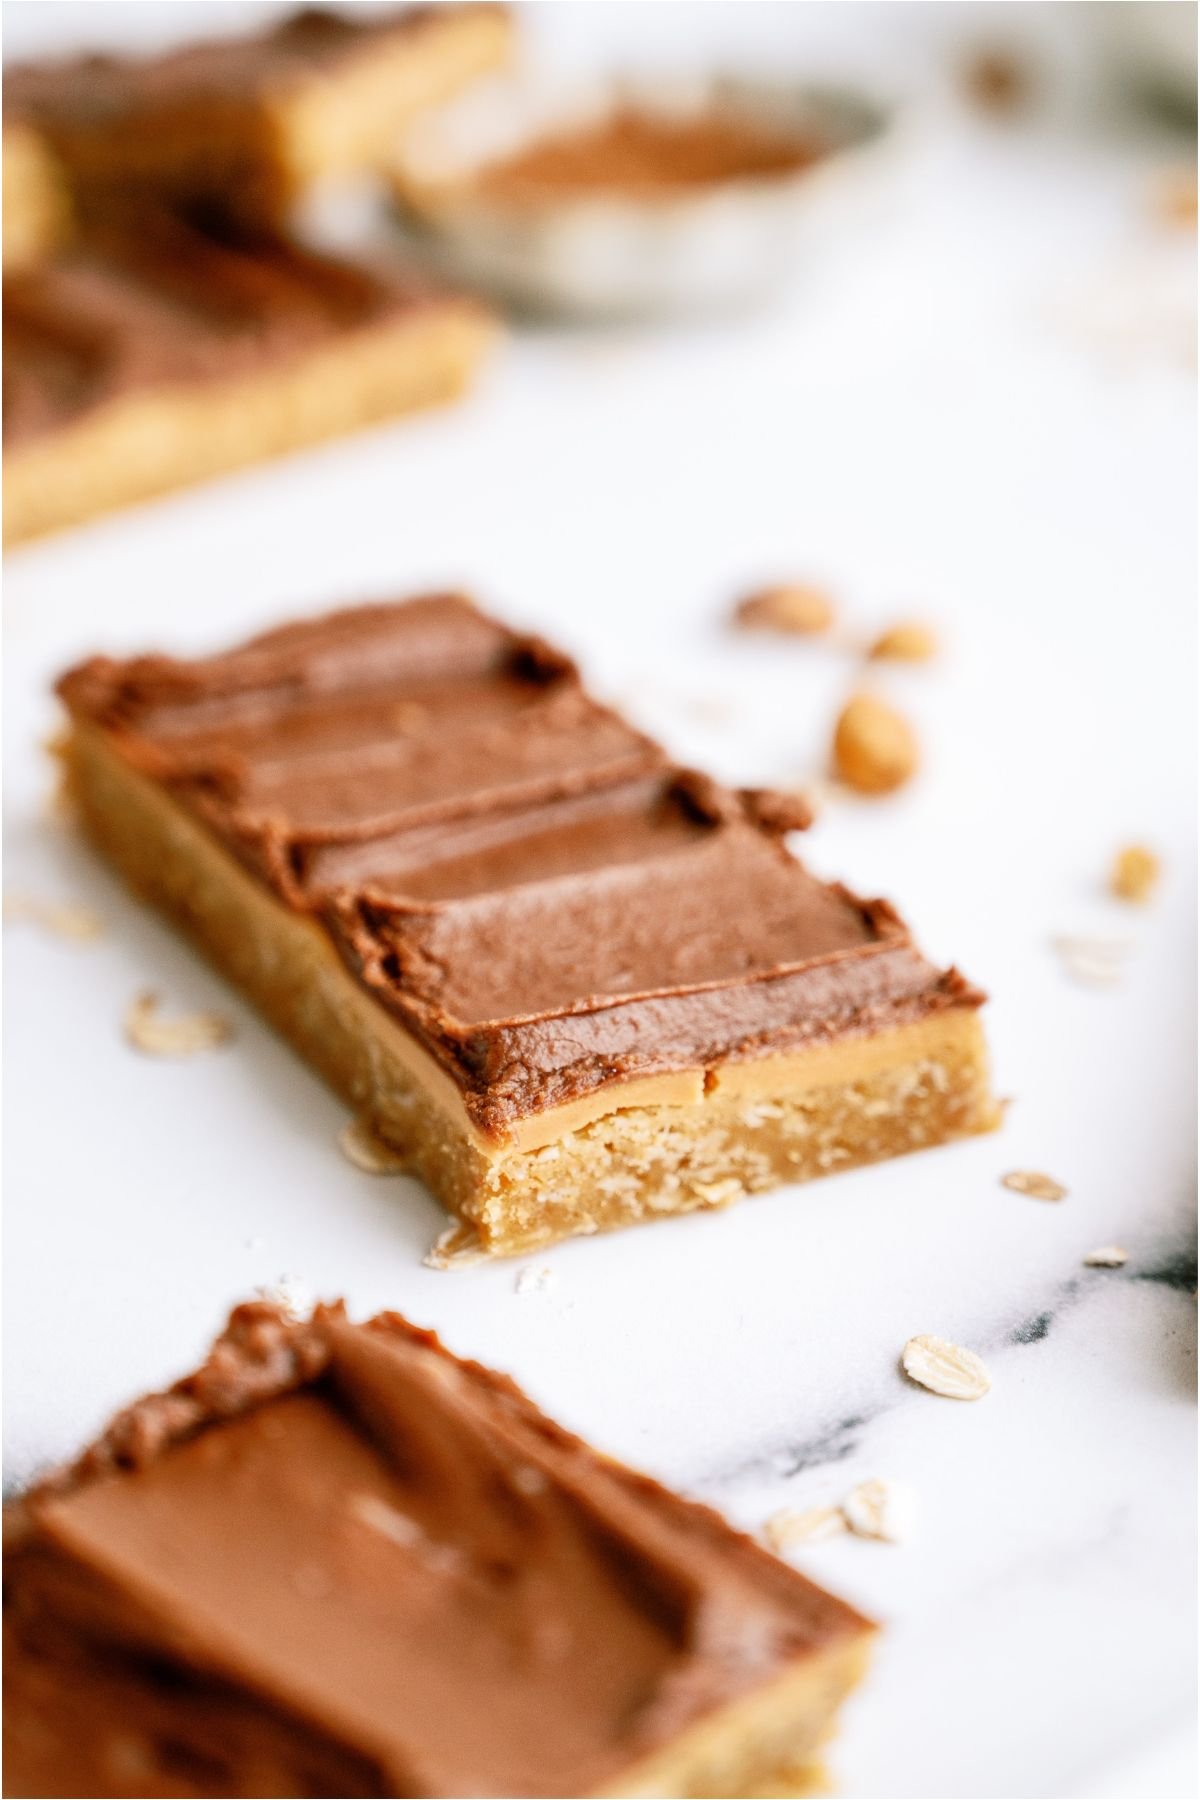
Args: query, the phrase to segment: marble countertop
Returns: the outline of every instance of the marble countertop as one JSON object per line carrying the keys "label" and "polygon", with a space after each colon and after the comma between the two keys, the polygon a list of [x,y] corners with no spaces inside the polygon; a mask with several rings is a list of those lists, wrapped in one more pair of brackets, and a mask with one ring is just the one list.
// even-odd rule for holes
{"label": "marble countertop", "polygon": [[[19,551],[5,565],[7,890],[95,906],[107,935],[81,946],[15,923],[7,933],[7,1476],[11,1485],[79,1443],[114,1405],[186,1368],[239,1297],[285,1276],[365,1312],[393,1306],[518,1379],[564,1422],[757,1529],[775,1509],[835,1502],[861,1478],[890,1475],[917,1490],[918,1529],[903,1547],[843,1538],[793,1552],[800,1566],[887,1622],[878,1660],[830,1758],[842,1796],[1050,1796],[1189,1792],[1194,1691],[1194,379],[1180,355],[1193,313],[1194,245],[1155,224],[1146,201],[1163,148],[1043,121],[1007,130],[943,106],[898,161],[875,226],[762,315],[666,332],[526,332],[512,340],[482,392],[459,410],[386,429]],[[1000,1135],[754,1200],[731,1212],[563,1246],[536,1259],[552,1278],[519,1294],[514,1264],[437,1274],[421,1265],[442,1217],[417,1185],[358,1174],[338,1154],[343,1108],[171,934],[129,900],[46,811],[52,675],[86,651],[218,646],[291,611],[453,582],[577,651],[594,682],[687,759],[752,783],[804,781],[821,766],[833,716],[860,669],[846,649],[735,638],[723,625],[729,603],[759,579],[796,575],[827,583],[856,634],[916,614],[942,633],[940,661],[878,678],[917,725],[926,766],[910,790],[884,803],[830,798],[802,851],[819,871],[897,900],[930,951],[985,985],[999,1091],[1013,1100]],[[146,985],[181,1007],[219,1006],[238,1027],[227,1051],[176,1065],[138,1059],[120,1039],[124,1007]],[[934,1332],[979,1351],[995,1378],[985,1401],[955,1405],[906,1384],[896,1359],[915,1332]],[[1114,848],[1139,839],[1158,848],[1166,875],[1151,907],[1120,908],[1102,885]],[[1111,988],[1072,982],[1050,941],[1072,931],[1120,937],[1127,949]],[[1051,1205],[1001,1187],[1008,1168],[1048,1170],[1070,1193]],[[1086,1251],[1116,1241],[1130,1252],[1121,1270],[1084,1268]]]}

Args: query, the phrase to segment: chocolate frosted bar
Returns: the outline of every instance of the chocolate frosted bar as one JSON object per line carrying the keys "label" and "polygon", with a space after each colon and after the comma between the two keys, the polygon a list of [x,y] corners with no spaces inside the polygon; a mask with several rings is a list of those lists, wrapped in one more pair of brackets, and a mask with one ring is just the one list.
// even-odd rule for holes
{"label": "chocolate frosted bar", "polygon": [[151,59],[98,56],[20,66],[4,74],[5,117],[34,127],[56,152],[84,203],[108,192],[140,185],[179,197],[212,199],[245,217],[276,220],[309,181],[381,163],[414,115],[453,96],[473,79],[504,62],[511,49],[512,21],[500,6],[446,4],[397,10],[375,6],[352,15],[315,8],[296,12],[257,36],[204,40]]}
{"label": "chocolate frosted bar", "polygon": [[539,1413],[509,1379],[448,1355],[435,1338],[389,1313],[356,1327],[336,1305],[295,1323],[264,1303],[238,1307],[204,1367],[173,1389],[132,1405],[76,1465],[9,1508],[5,1616],[5,1792],[27,1796],[760,1794],[793,1791],[867,1659],[873,1627],[857,1613],[729,1528],[718,1515],[601,1456]]}
{"label": "chocolate frosted bar", "polygon": [[212,228],[161,208],[142,208],[133,218],[113,219],[49,264],[5,282],[4,536],[10,542],[459,393],[491,339],[492,326],[481,309],[395,267],[357,265],[302,249],[276,234]]}
{"label": "chocolate frosted bar", "polygon": [[925,960],[891,907],[816,881],[788,852],[782,835],[803,819],[777,796],[730,790],[670,765],[663,751],[588,696],[568,659],[487,619],[462,598],[447,596],[356,609],[284,627],[226,655],[184,664],[164,657],[84,663],[59,684],[73,723],[64,757],[86,828],[137,889],[176,916],[463,1222],[454,1244],[503,1253],[664,1214],[722,1205],[744,1194],[989,1128],[995,1123],[975,987]]}

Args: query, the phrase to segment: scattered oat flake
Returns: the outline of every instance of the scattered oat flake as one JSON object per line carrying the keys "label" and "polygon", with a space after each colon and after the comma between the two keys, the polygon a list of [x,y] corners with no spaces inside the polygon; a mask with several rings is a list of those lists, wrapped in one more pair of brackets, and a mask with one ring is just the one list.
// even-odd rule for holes
{"label": "scattered oat flake", "polygon": [[408,1165],[403,1156],[378,1136],[368,1121],[356,1117],[339,1132],[338,1143],[343,1155],[357,1168],[369,1174],[386,1175],[403,1173]]}
{"label": "scattered oat flake", "polygon": [[1094,986],[1112,986],[1118,983],[1131,946],[1127,939],[1069,934],[1056,934],[1052,940],[1065,972],[1077,981]]}
{"label": "scattered oat flake", "polygon": [[423,1259],[424,1266],[438,1270],[445,1270],[452,1267],[465,1267],[487,1259],[473,1225],[463,1221],[455,1221],[440,1234]]}
{"label": "scattered oat flake", "polygon": [[1138,904],[1144,903],[1150,899],[1160,879],[1161,865],[1156,854],[1143,845],[1130,845],[1119,850],[1114,859],[1110,872],[1109,887],[1115,897]]}
{"label": "scattered oat flake", "polygon": [[104,922],[94,910],[80,903],[42,901],[30,896],[17,894],[4,896],[4,918],[6,923],[32,923],[60,936],[78,941],[92,941],[104,935]]}
{"label": "scattered oat flake", "polygon": [[827,1505],[801,1510],[782,1509],[768,1519],[763,1529],[768,1544],[777,1554],[797,1544],[824,1541],[844,1533],[848,1524],[840,1508]]}
{"label": "scattered oat flake", "polygon": [[958,1400],[975,1400],[984,1396],[991,1388],[991,1377],[982,1360],[973,1352],[934,1335],[922,1334],[912,1338],[905,1344],[901,1360],[904,1371],[912,1380],[935,1394]]}
{"label": "scattered oat flake", "polygon": [[547,1266],[536,1267],[531,1265],[522,1269],[517,1276],[514,1284],[515,1292],[519,1295],[544,1291],[553,1286],[556,1278],[552,1269]]}
{"label": "scattered oat flake", "polygon": [[275,1306],[291,1320],[300,1320],[311,1316],[315,1302],[315,1296],[306,1283],[289,1273],[280,1276],[276,1282],[259,1286],[255,1291],[261,1299]]}
{"label": "scattered oat flake", "polygon": [[1001,1179],[1002,1185],[1009,1189],[1043,1201],[1060,1201],[1068,1195],[1068,1188],[1042,1172],[1018,1170],[1006,1173]]}
{"label": "scattered oat flake", "polygon": [[159,996],[152,991],[145,991],[136,998],[126,1013],[124,1024],[126,1037],[135,1048],[149,1055],[164,1056],[186,1056],[217,1047],[228,1041],[233,1035],[231,1023],[221,1015],[210,1012],[201,1012],[169,1020],[158,1017]]}
{"label": "scattered oat flake", "polygon": [[1086,1254],[1083,1259],[1084,1266],[1104,1268],[1114,1268],[1123,1266],[1128,1261],[1128,1251],[1119,1246],[1111,1245],[1096,1248]]}
{"label": "scattered oat flake", "polygon": [[905,1542],[911,1537],[915,1526],[917,1506],[915,1492],[905,1483],[893,1479],[875,1478],[860,1483],[843,1500],[841,1510],[849,1529],[856,1535],[894,1544]]}

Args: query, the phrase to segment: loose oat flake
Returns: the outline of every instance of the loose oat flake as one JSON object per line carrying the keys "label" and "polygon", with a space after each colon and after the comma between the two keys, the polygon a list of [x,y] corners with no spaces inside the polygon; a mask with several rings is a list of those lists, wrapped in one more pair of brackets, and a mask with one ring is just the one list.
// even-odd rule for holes
{"label": "loose oat flake", "polygon": [[469,1266],[486,1259],[475,1228],[464,1221],[455,1221],[440,1234],[423,1259],[424,1266],[438,1270]]}
{"label": "loose oat flake", "polygon": [[847,1528],[847,1521],[839,1507],[826,1505],[800,1510],[782,1509],[768,1519],[763,1529],[768,1544],[777,1554],[797,1544],[824,1541],[844,1533]]}
{"label": "loose oat flake", "polygon": [[94,940],[104,935],[104,922],[92,909],[80,903],[43,901],[27,895],[9,895],[4,898],[4,918],[6,923],[32,923],[62,937],[82,942]]}
{"label": "loose oat flake", "polygon": [[306,1319],[312,1314],[315,1303],[315,1296],[307,1284],[295,1276],[284,1273],[276,1282],[259,1286],[255,1291],[259,1298],[275,1306],[288,1318],[294,1321]]}
{"label": "loose oat flake", "polygon": [[1083,1259],[1084,1265],[1089,1267],[1112,1268],[1123,1266],[1128,1261],[1128,1251],[1121,1247],[1113,1245],[1099,1247],[1086,1254]]}
{"label": "loose oat flake", "polygon": [[544,1291],[553,1286],[556,1278],[552,1269],[547,1266],[531,1266],[522,1269],[517,1276],[514,1285],[515,1292],[519,1295]]}
{"label": "loose oat flake", "polygon": [[860,1483],[843,1500],[841,1510],[849,1529],[856,1535],[894,1544],[902,1543],[912,1536],[916,1517],[916,1494],[907,1484],[893,1479],[875,1478]]}
{"label": "loose oat flake", "polygon": [[937,1395],[959,1400],[975,1400],[984,1396],[991,1388],[991,1377],[982,1360],[973,1352],[934,1335],[922,1334],[909,1339],[902,1352],[902,1367],[910,1379]]}
{"label": "loose oat flake", "polygon": [[160,1056],[186,1056],[217,1047],[228,1041],[233,1035],[231,1023],[221,1015],[209,1012],[196,1013],[169,1020],[158,1017],[159,996],[153,991],[145,991],[136,998],[126,1013],[124,1024],[126,1037],[134,1047],[146,1054]]}
{"label": "loose oat flake", "polygon": [[1065,934],[1058,934],[1052,940],[1065,972],[1077,981],[1094,986],[1115,986],[1120,979],[1123,964],[1129,953],[1130,945],[1127,939]]}
{"label": "loose oat flake", "polygon": [[1053,1202],[1063,1200],[1067,1195],[1068,1189],[1048,1175],[1041,1172],[1018,1170],[1005,1174],[1001,1179],[1002,1185],[1011,1190],[1040,1200]]}
{"label": "loose oat flake", "polygon": [[354,1119],[339,1132],[338,1143],[344,1156],[357,1168],[366,1173],[378,1175],[390,1175],[404,1172],[408,1165],[402,1155],[378,1136],[365,1119]]}

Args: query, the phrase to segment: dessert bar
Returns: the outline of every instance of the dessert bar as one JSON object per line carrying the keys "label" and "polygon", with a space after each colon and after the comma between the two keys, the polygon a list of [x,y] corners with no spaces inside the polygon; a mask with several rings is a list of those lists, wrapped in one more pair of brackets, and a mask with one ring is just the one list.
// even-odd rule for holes
{"label": "dessert bar", "polygon": [[460,393],[491,340],[493,327],[483,310],[392,266],[351,263],[306,250],[273,233],[241,232],[160,208],[144,207],[133,217],[112,217],[50,263],[26,271],[5,282],[4,537],[11,542]]}
{"label": "dessert bar", "polygon": [[375,6],[350,14],[316,8],[300,10],[256,36],[203,40],[150,59],[102,56],[24,65],[5,73],[5,117],[35,125],[57,152],[81,200],[140,185],[190,199],[207,198],[246,218],[277,222],[309,182],[384,162],[402,129],[423,109],[439,104],[509,57],[512,20],[500,6],[437,4],[402,10]]}
{"label": "dessert bar", "polygon": [[240,1306],[199,1372],[126,1410],[76,1465],[8,1507],[5,1615],[5,1793],[24,1796],[742,1795],[794,1790],[866,1662],[874,1627],[860,1615],[728,1527],[718,1515],[605,1458],[543,1416],[507,1378],[450,1356],[432,1335],[389,1313],[356,1327],[337,1304],[296,1322],[264,1302]]}
{"label": "dessert bar", "polygon": [[994,1126],[977,988],[926,960],[891,906],[815,880],[788,851],[783,835],[803,819],[781,796],[733,791],[671,765],[663,751],[586,694],[574,665],[542,642],[512,633],[453,595],[348,610],[280,628],[227,654],[187,663],[160,656],[85,662],[59,684],[71,721],[63,749],[67,779],[88,832],[133,885],[185,927],[462,1221],[453,1246],[512,1254],[560,1237],[692,1210]]}

